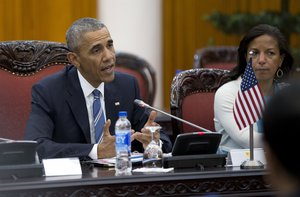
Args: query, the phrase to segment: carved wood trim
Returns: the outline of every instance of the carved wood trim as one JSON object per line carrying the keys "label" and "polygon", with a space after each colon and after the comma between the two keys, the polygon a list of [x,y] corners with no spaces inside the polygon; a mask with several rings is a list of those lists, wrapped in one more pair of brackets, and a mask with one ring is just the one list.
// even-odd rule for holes
{"label": "carved wood trim", "polygon": [[192,69],[184,71],[180,73],[174,77],[171,86],[171,108],[180,108],[182,104],[183,98],[189,95],[194,94],[201,92],[215,92],[218,88],[229,80],[228,74],[229,72],[228,70],[216,69],[201,68],[197,69]]}
{"label": "carved wood trim", "polygon": [[245,177],[234,177],[218,178],[203,180],[192,180],[152,182],[143,181],[139,184],[135,183],[124,183],[108,185],[97,185],[93,184],[89,185],[82,184],[84,185],[73,187],[65,187],[62,185],[56,188],[32,189],[27,190],[16,188],[16,191],[5,192],[1,192],[0,196],[75,196],[128,196],[175,196],[198,195],[204,195],[209,193],[215,193],[219,196],[237,196],[263,196],[263,194],[274,194],[274,192],[269,184],[265,182],[263,176],[247,176]]}
{"label": "carved wood trim", "polygon": [[31,75],[35,73],[44,68],[54,64],[68,64],[67,56],[68,50],[65,44],[56,42],[43,41],[27,40],[22,41],[16,41],[0,42],[0,69],[4,70],[16,75],[25,76]]}

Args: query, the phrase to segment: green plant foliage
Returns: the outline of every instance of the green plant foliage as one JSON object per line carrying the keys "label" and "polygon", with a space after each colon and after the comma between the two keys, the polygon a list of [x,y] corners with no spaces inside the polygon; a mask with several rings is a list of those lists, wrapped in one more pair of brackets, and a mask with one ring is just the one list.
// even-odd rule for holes
{"label": "green plant foliage", "polygon": [[270,25],[277,26],[285,35],[289,35],[292,33],[300,33],[300,14],[296,14],[292,15],[292,14],[285,12],[265,11],[258,14],[247,13],[243,13],[237,12],[233,14],[225,14],[218,12],[214,12],[210,15],[206,16],[205,19],[210,21],[216,27],[226,34],[230,34],[241,35],[245,33],[252,27],[256,25],[265,23]]}

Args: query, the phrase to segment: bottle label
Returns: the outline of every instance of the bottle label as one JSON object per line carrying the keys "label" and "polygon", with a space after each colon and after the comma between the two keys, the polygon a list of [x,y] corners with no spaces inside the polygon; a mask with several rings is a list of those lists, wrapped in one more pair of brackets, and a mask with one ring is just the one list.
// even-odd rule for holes
{"label": "bottle label", "polygon": [[117,152],[121,151],[124,152],[122,151],[126,152],[125,151],[129,153],[130,155],[131,151],[131,134],[130,130],[123,130],[121,131],[116,131],[116,136],[115,134],[116,140],[116,150]]}

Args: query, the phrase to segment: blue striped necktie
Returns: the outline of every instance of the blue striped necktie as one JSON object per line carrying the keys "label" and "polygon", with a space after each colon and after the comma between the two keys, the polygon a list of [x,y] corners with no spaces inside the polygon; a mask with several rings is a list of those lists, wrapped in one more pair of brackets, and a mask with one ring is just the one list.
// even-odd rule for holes
{"label": "blue striped necktie", "polygon": [[94,97],[93,108],[93,114],[94,122],[93,120],[95,131],[95,137],[96,143],[99,143],[99,141],[102,135],[103,131],[104,124],[105,122],[103,112],[103,108],[101,107],[100,96],[100,91],[96,89],[93,92]]}

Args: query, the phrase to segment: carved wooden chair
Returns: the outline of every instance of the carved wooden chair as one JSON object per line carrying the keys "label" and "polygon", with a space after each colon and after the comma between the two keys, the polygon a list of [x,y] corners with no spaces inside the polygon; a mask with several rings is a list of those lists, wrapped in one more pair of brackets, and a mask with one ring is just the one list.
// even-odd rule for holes
{"label": "carved wooden chair", "polygon": [[[193,123],[209,130],[214,131],[214,124],[213,120],[214,116],[214,112],[213,108],[214,102],[214,97],[216,90],[223,84],[230,80],[228,76],[229,71],[220,69],[201,68],[197,68],[184,71],[176,75],[173,79],[171,86],[171,98],[170,102],[171,114]],[[191,132],[199,130],[189,125],[176,120],[177,119],[172,119],[173,135],[176,136],[181,133]]]}
{"label": "carved wooden chair", "polygon": [[25,127],[31,107],[31,89],[32,85],[45,76],[58,71],[58,70],[62,69],[65,64],[68,64],[67,55],[68,50],[64,44],[55,42],[41,41],[27,41],[16,41],[0,42],[0,120],[0,138],[19,139],[23,139]]}
{"label": "carved wooden chair", "polygon": [[194,61],[193,68],[216,68],[228,70],[231,70],[236,64],[237,63],[238,47],[232,46],[217,46],[213,47],[208,47],[200,49],[197,50],[194,56]]}
{"label": "carved wooden chair", "polygon": [[155,98],[156,88],[156,75],[154,70],[150,64],[145,60],[135,55],[128,53],[121,52],[117,52],[116,55],[116,70],[122,72],[135,76],[138,82],[139,87],[142,100],[151,105],[153,104]]}

